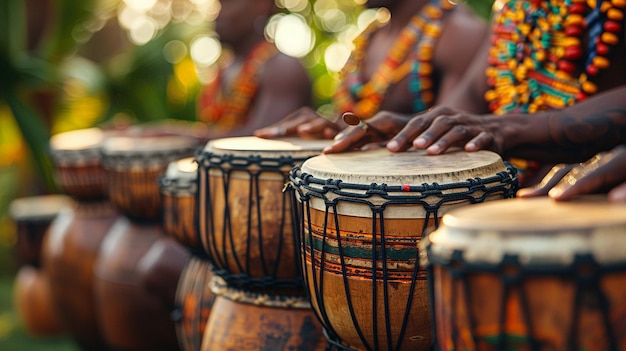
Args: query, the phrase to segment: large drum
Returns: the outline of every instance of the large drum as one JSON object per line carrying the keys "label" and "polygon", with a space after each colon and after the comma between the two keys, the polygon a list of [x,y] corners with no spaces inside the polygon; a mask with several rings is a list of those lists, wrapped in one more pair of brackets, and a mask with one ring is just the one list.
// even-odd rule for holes
{"label": "large drum", "polygon": [[418,241],[436,227],[441,216],[451,209],[484,201],[512,197],[517,187],[517,181],[514,170],[506,166],[498,155],[487,151],[474,153],[451,152],[438,156],[428,156],[422,151],[391,153],[384,149],[370,151],[317,156],[294,168],[290,174],[291,184],[299,205],[295,213],[304,277],[313,307],[323,324],[330,343],[335,349],[356,350],[428,350],[432,344],[430,313],[425,272],[419,268]]}
{"label": "large drum", "polygon": [[[107,173],[109,194],[112,203],[125,215],[116,221],[102,243],[99,260],[95,269],[96,280],[97,303],[102,329],[109,348],[117,350],[178,350],[178,345],[170,307],[163,303],[163,290],[175,291],[179,273],[187,259],[182,248],[177,252],[183,252],[183,256],[166,254],[177,249],[161,239],[166,238],[162,228],[162,207],[158,179],[165,171],[169,163],[192,155],[198,143],[195,138],[180,136],[154,136],[133,139],[120,137],[107,139],[103,148],[103,164]],[[152,275],[151,284],[155,289],[145,290],[145,266],[164,267],[165,271],[158,271]],[[170,305],[174,304],[173,292]]]}
{"label": "large drum", "polygon": [[216,271],[230,286],[266,293],[302,293],[302,283],[298,270],[298,261],[293,236],[290,198],[283,192],[289,171],[296,165],[317,154],[327,145],[329,141],[322,141],[294,139],[270,140],[253,137],[222,138],[209,142],[202,153],[197,154],[196,159],[199,164],[199,231],[202,244],[210,262],[215,266]]}
{"label": "large drum", "polygon": [[95,306],[94,277],[93,271],[102,240],[118,217],[118,215],[106,198],[106,176],[102,166],[101,151],[103,142],[110,134],[96,128],[90,128],[56,134],[50,138],[50,150],[56,173],[56,179],[63,192],[72,197],[71,206],[61,211],[52,224],[45,238],[42,255],[44,273],[48,277],[52,298],[65,327],[69,333],[83,350],[95,351],[104,349],[104,341],[98,324]]}
{"label": "large drum", "polygon": [[594,350],[626,350],[626,250],[626,204],[609,204],[605,198],[592,196],[578,199],[572,202],[556,202],[547,198],[507,200],[458,209],[445,215],[441,226],[421,246],[427,250],[432,275],[437,350],[526,350],[549,351]]}
{"label": "large drum", "polygon": [[163,202],[164,216],[164,227],[166,234],[175,239],[193,254],[181,272],[175,295],[175,308],[174,312],[177,335],[181,349],[185,351],[200,351],[205,328],[215,297],[209,287],[209,282],[213,274],[210,265],[206,260],[201,247],[197,231],[197,173],[198,167],[193,157],[189,157],[170,163],[164,175],[160,177],[159,183]]}

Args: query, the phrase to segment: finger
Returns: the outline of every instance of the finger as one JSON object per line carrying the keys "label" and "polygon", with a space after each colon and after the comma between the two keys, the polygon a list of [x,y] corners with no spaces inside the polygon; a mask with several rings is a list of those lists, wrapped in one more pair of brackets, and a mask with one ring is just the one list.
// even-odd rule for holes
{"label": "finger", "polygon": [[335,137],[335,141],[330,145],[326,147],[322,152],[326,154],[344,152],[353,150],[358,148],[367,143],[367,132],[361,128],[349,127]]}
{"label": "finger", "polygon": [[608,197],[609,201],[614,202],[626,202],[626,182],[625,182],[611,190],[608,194]]}
{"label": "finger", "polygon": [[531,187],[521,189],[517,192],[516,196],[521,198],[525,198],[541,196],[547,196],[548,192],[568,173],[577,165],[575,164],[558,164],[553,167],[543,178],[539,183]]}
{"label": "finger", "polygon": [[447,132],[438,137],[434,143],[427,148],[427,153],[435,155],[443,153],[451,147],[456,145],[460,145],[465,143],[469,140],[475,137],[477,133],[480,134],[479,132],[473,130],[471,127],[463,125],[456,125],[451,127]]}
{"label": "finger", "polygon": [[360,148],[360,149],[364,151],[371,150],[380,149],[385,147],[385,143],[383,142],[374,142],[376,143],[371,143],[367,144]]}
{"label": "finger", "polygon": [[427,129],[434,117],[438,115],[438,112],[434,111],[430,111],[413,117],[387,144],[387,148],[393,152],[399,152],[404,151],[411,147],[414,140]]}
{"label": "finger", "polygon": [[313,136],[317,138],[332,138],[336,132],[330,137],[326,137],[327,132],[326,129],[332,129],[332,123],[321,117],[319,117],[314,120],[297,126],[297,131],[298,135],[303,136]]}
{"label": "finger", "polygon": [[493,145],[494,139],[492,135],[486,132],[482,132],[468,142],[465,146],[465,151],[469,152],[473,152],[475,151],[488,149],[489,147]]}

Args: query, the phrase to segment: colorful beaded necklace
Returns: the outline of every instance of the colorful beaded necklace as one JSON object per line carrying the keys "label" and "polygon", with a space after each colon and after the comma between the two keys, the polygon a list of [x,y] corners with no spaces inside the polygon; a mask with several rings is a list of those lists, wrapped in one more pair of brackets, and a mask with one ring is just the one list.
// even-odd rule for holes
{"label": "colorful beaded necklace", "polygon": [[440,1],[436,0],[423,7],[419,14],[415,15],[401,32],[389,51],[386,57],[372,76],[366,83],[361,70],[364,66],[364,59],[370,39],[374,32],[381,28],[380,24],[376,22],[367,27],[354,41],[355,48],[351,56],[340,74],[340,83],[333,97],[333,103],[338,113],[352,112],[364,119],[372,117],[379,110],[388,88],[410,74],[409,89],[414,101],[414,113],[424,110],[432,105],[434,101],[432,74],[433,70],[432,57],[437,40],[441,34],[444,16],[454,6],[446,0]]}
{"label": "colorful beaded necklace", "polygon": [[216,78],[202,90],[199,100],[199,119],[208,123],[210,127],[223,131],[228,131],[245,123],[248,117],[248,113],[253,99],[257,92],[259,84],[260,69],[266,62],[277,54],[278,50],[273,44],[264,41],[256,45],[247,56],[238,74],[227,86],[224,81],[224,74],[227,67],[220,67]]}
{"label": "colorful beaded necklace", "polygon": [[610,65],[608,57],[612,47],[618,44],[624,20],[623,10],[626,6],[626,0],[530,0],[503,0],[504,3],[495,3],[503,8],[494,17],[492,45],[489,60],[490,67],[486,71],[488,83],[492,89],[486,93],[485,98],[492,112],[502,114],[513,111],[530,113],[550,109],[559,109],[583,100],[598,91],[594,79]]}

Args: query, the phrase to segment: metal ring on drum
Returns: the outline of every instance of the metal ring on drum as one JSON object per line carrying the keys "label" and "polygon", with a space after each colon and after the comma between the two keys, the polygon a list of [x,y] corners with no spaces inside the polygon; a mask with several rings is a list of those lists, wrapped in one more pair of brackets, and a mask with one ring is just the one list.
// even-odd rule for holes
{"label": "metal ring on drum", "polygon": [[518,187],[515,169],[508,165],[495,153],[484,151],[473,153],[454,151],[438,156],[427,156],[424,151],[413,150],[401,153],[391,153],[385,149],[324,155],[311,158],[290,172],[290,189],[294,191],[295,209],[293,222],[297,224],[295,231],[301,253],[301,265],[313,309],[323,323],[331,348],[349,350],[429,350],[432,343],[430,313],[425,271],[419,268],[419,241],[436,228],[442,215],[451,209],[476,203],[512,197]]}
{"label": "metal ring on drum", "polygon": [[331,142],[326,140],[306,140],[295,138],[274,139],[270,140],[253,137],[237,137],[212,140],[203,151],[196,154],[196,159],[199,165],[199,230],[200,240],[209,261],[215,266],[215,273],[223,278],[230,286],[251,291],[275,294],[304,295],[302,280],[298,270],[298,259],[292,231],[290,199],[283,191],[290,169],[318,153]]}
{"label": "metal ring on drum", "polygon": [[605,196],[584,196],[568,202],[557,202],[549,198],[517,199],[482,204],[449,212],[443,218],[442,225],[420,245],[427,253],[422,264],[427,266],[431,278],[430,289],[433,299],[437,350],[487,350],[491,351],[516,350],[560,351],[579,350],[626,350],[626,250],[626,204],[609,203]]}

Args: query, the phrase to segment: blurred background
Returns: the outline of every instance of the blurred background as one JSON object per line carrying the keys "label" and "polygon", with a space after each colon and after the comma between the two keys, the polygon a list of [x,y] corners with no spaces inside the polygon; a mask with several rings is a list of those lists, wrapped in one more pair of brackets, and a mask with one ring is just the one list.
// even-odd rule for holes
{"label": "blurred background", "polygon": [[[0,350],[22,351],[57,350],[78,350],[68,338],[36,338],[28,335],[15,311],[13,300],[13,281],[17,266],[14,249],[16,239],[15,224],[8,214],[9,205],[14,198],[58,193],[52,174],[52,165],[48,152],[49,137],[57,133],[96,126],[121,126],[167,119],[196,120],[196,97],[202,85],[215,77],[215,64],[221,52],[220,44],[212,30],[212,23],[220,9],[219,0],[1,0],[0,5]],[[384,11],[367,10],[362,7],[363,0],[275,0],[282,11],[271,19],[265,34],[284,53],[301,59],[312,77],[315,107],[323,111],[333,93],[338,72],[347,60],[354,37],[378,16],[386,16]],[[489,18],[490,0],[476,0],[468,4],[482,17]]]}

